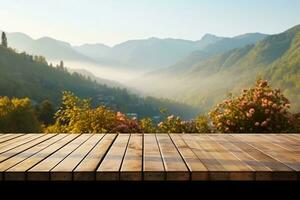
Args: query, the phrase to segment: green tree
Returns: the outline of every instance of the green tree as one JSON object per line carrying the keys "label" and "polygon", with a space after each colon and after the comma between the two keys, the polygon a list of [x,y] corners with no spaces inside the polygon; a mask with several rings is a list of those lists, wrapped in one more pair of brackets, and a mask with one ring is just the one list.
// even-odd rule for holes
{"label": "green tree", "polygon": [[1,45],[6,48],[8,47],[8,44],[6,34],[5,32],[2,32],[2,41]]}
{"label": "green tree", "polygon": [[55,111],[56,113],[54,106],[52,102],[48,100],[44,100],[37,108],[37,112],[38,118],[43,124],[47,126],[51,124],[54,124],[55,120],[54,119]]}
{"label": "green tree", "polygon": [[38,120],[34,110],[29,99],[28,98],[20,99],[15,98],[11,99],[7,97],[1,97],[0,100],[0,132],[9,133],[34,133],[41,132],[41,125]]}

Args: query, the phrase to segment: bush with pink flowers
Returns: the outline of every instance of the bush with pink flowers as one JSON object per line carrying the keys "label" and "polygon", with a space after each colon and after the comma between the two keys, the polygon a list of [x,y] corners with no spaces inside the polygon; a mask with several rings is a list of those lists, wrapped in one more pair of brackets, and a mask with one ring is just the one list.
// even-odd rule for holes
{"label": "bush with pink flowers", "polygon": [[290,108],[290,101],[277,89],[273,90],[266,80],[258,80],[254,87],[243,91],[241,96],[237,97],[231,97],[215,107],[209,114],[212,124],[217,132],[228,133],[276,133],[295,132],[295,119],[289,110]]}

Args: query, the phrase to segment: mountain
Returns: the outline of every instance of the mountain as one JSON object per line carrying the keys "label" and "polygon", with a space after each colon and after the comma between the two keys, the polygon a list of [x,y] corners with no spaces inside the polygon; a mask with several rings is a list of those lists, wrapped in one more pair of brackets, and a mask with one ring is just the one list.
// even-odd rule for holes
{"label": "mountain", "polygon": [[187,56],[195,50],[200,50],[224,38],[216,36],[215,35],[207,34],[199,41],[193,41],[178,39],[167,38],[167,39],[152,38],[139,40],[130,40],[111,47],[101,44],[86,44],[79,46],[73,46],[67,42],[61,41],[48,37],[44,37],[36,40],[23,33],[7,33],[8,40],[11,47],[31,54],[43,55],[51,62],[56,62],[63,60],[67,65],[76,66],[76,68],[89,68],[89,72],[93,66],[100,68],[102,67],[119,70],[136,70],[142,72],[148,72],[156,69],[160,69],[168,66]]}
{"label": "mountain", "polygon": [[202,49],[201,50],[212,44],[216,43],[223,39],[225,39],[225,37],[221,37],[211,34],[206,34],[200,39],[202,40],[196,41],[198,48],[198,49]]}
{"label": "mountain", "polygon": [[185,118],[191,118],[195,116],[199,110],[189,106],[169,100],[143,97],[137,95],[120,88],[111,88],[97,82],[78,73],[70,73],[65,67],[53,67],[47,63],[43,57],[38,57],[23,53],[16,53],[13,49],[0,46],[0,96],[4,96],[21,98],[26,97],[30,98],[34,102],[40,102],[47,99],[52,101],[58,106],[60,102],[62,91],[70,91],[80,97],[91,98],[94,105],[104,104],[118,111],[126,113],[137,113],[139,117],[154,116],[161,116],[160,109],[162,107],[169,109],[169,111]]}
{"label": "mountain", "polygon": [[205,35],[201,40],[197,41],[193,41],[178,39],[172,39],[170,38],[166,39],[152,38],[140,40],[131,40],[114,46],[110,48],[106,46],[100,44],[94,45],[86,45],[74,47],[77,51],[98,61],[110,63],[117,63],[121,65],[135,69],[141,69],[144,71],[149,71],[166,67],[174,63],[188,55],[192,52],[196,50],[204,48],[211,44],[220,40],[221,38],[216,36],[210,35]]}
{"label": "mountain", "polygon": [[73,48],[69,43],[53,39],[49,37],[45,37],[35,40],[28,36],[22,33],[7,33],[7,37],[9,42],[9,46],[16,49],[21,52],[24,51],[30,54],[38,55],[42,55],[46,57],[49,61],[52,61],[56,62],[61,60],[68,61],[92,62],[94,62],[92,59],[86,56],[79,53],[75,50]]}
{"label": "mountain", "polygon": [[[195,52],[185,59],[170,67],[164,70],[159,70],[144,77],[140,81],[136,81],[136,87],[142,88],[148,94],[170,98],[193,105],[197,105],[208,110],[214,105],[222,100],[229,92],[239,93],[242,88],[247,87],[255,81],[259,77],[268,79],[274,87],[281,88],[286,96],[292,100],[294,111],[300,111],[300,87],[299,83],[300,73],[300,24],[280,34],[265,36],[263,40],[261,34],[248,34],[232,39],[236,39],[246,46],[239,48],[235,48],[228,50],[228,47],[222,49],[221,46],[227,43],[224,39],[214,44],[209,46],[200,52]],[[223,53],[216,53],[211,49],[218,49],[212,46],[219,46]],[[245,38],[249,38],[253,41],[259,40],[253,44],[246,44],[250,42],[244,42]],[[227,44],[235,47],[238,43],[232,42]]]}
{"label": "mountain", "polygon": [[225,52],[231,50],[231,49],[240,48],[250,44],[253,44],[263,39],[267,36],[266,34],[256,33],[248,33],[246,34],[241,35],[231,38],[224,38],[215,43],[208,46],[204,49],[202,50],[205,51],[205,52],[213,55]]}
{"label": "mountain", "polygon": [[51,62],[56,62],[63,60],[68,65],[76,67],[78,69],[87,69],[90,71],[95,68],[105,68],[111,70],[125,70],[130,71],[135,70],[142,73],[164,68],[177,63],[186,57],[191,55],[195,51],[205,52],[205,53],[210,55],[226,51],[227,50],[243,46],[247,44],[252,43],[264,37],[266,35],[255,33],[257,34],[247,34],[231,38],[219,37],[211,34],[207,34],[197,41],[167,38],[168,39],[153,38],[137,40],[130,40],[111,47],[101,44],[86,44],[79,46],[73,46],[67,42],[61,41],[48,37],[44,37],[36,40],[22,33],[7,33],[8,37],[9,45],[14,48],[32,54],[43,55]]}

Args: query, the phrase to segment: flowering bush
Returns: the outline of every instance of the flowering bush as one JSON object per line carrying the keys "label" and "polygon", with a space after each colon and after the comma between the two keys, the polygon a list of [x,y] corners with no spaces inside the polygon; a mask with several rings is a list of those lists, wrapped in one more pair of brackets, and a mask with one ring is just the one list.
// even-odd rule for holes
{"label": "flowering bush", "polygon": [[157,128],[155,127],[151,118],[147,118],[140,120],[139,124],[141,129],[143,133],[155,133],[157,132]]}
{"label": "flowering bush", "polygon": [[161,133],[197,133],[197,130],[195,121],[184,121],[179,118],[180,117],[174,117],[176,116],[172,115],[168,117],[163,121],[158,124],[158,132]]}
{"label": "flowering bush", "polygon": [[117,124],[116,125],[110,132],[115,133],[140,133],[141,131],[141,129],[138,122],[136,118],[130,119],[126,117],[123,113],[119,112],[117,112],[116,115],[116,120]]}
{"label": "flowering bush", "polygon": [[110,110],[103,106],[95,108],[91,108],[89,100],[85,99],[81,99],[77,97],[73,94],[69,92],[64,92],[62,105],[55,115],[55,124],[51,126],[47,127],[46,132],[73,133],[130,133],[141,132],[137,119],[129,119],[123,114],[119,112],[115,112]]}
{"label": "flowering bush", "polygon": [[207,117],[205,116],[199,116],[196,118],[196,122],[195,120],[196,124],[197,132],[200,133],[211,133],[212,131],[210,126],[209,125],[209,121]]}
{"label": "flowering bush", "polygon": [[253,88],[247,90],[243,90],[242,95],[238,97],[233,97],[216,106],[209,114],[213,125],[217,131],[227,133],[243,133],[241,132],[248,133],[289,132],[293,132],[295,127],[293,115],[289,112],[290,106],[289,100],[277,89],[273,90],[265,80],[258,80]]}

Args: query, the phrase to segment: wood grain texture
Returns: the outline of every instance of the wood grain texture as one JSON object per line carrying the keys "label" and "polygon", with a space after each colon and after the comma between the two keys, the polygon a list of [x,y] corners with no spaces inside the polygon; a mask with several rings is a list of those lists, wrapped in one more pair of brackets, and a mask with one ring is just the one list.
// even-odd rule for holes
{"label": "wood grain texture", "polygon": [[300,134],[294,134],[163,134],[4,134],[0,134],[0,181],[123,181],[197,181],[242,180],[260,181],[265,180],[279,180],[292,181],[299,180],[300,162]]}
{"label": "wood grain texture", "polygon": [[173,143],[169,135],[167,134],[158,134],[156,135],[159,146],[164,164],[166,173],[166,180],[174,180],[178,181],[189,180],[190,178],[190,174],[188,169],[184,161],[181,156],[176,147]]}
{"label": "wood grain texture", "polygon": [[29,180],[35,180],[39,181],[50,180],[51,176],[51,175],[50,171],[57,165],[61,162],[74,151],[82,144],[92,136],[89,134],[83,134],[78,137],[66,145],[56,152],[45,159],[43,160],[32,168],[27,172],[27,176]]}
{"label": "wood grain texture", "polygon": [[183,140],[181,135],[175,134],[170,134],[171,138],[182,157],[188,167],[190,172],[191,172],[191,180],[208,180],[209,176],[208,174],[208,170],[205,166],[193,151],[189,148],[184,140]]}
{"label": "wood grain texture", "polygon": [[114,141],[117,135],[118,134],[106,134],[101,140],[82,161],[76,168],[73,175],[75,181],[92,181],[96,179],[96,171],[101,162],[108,151],[111,145]]}
{"label": "wood grain texture", "polygon": [[28,170],[30,169],[47,158],[55,152],[61,149],[62,147],[70,142],[79,136],[80,135],[68,135],[62,139],[46,148],[30,157],[22,162],[5,171],[5,180],[12,180],[14,181],[25,180],[29,178],[28,174]]}
{"label": "wood grain texture", "polygon": [[120,171],[120,180],[136,181],[140,181],[142,180],[142,176],[143,150],[143,136],[140,134],[132,134],[128,143],[124,158],[122,164]]}
{"label": "wood grain texture", "polygon": [[70,154],[50,171],[51,179],[51,180],[58,181],[71,181],[73,177],[73,171],[76,167],[83,159],[94,147],[103,137],[105,135],[101,134],[96,134],[98,135],[93,135],[78,148]]}
{"label": "wood grain texture", "polygon": [[149,181],[159,181],[165,180],[165,171],[163,162],[160,151],[155,134],[145,134],[144,136],[143,163],[144,180]]}
{"label": "wood grain texture", "polygon": [[130,134],[119,134],[111,147],[107,153],[104,159],[97,170],[97,172],[96,176],[97,180],[107,181],[118,180],[120,179],[120,175],[119,173],[123,160],[130,137]]}

